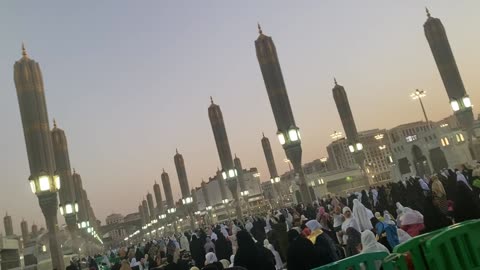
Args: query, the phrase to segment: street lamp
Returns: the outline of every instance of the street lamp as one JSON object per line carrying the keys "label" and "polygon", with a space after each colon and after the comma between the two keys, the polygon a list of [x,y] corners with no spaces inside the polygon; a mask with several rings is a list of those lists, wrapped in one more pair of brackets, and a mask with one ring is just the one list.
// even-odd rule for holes
{"label": "street lamp", "polygon": [[78,203],[76,202],[73,204],[72,204],[69,202],[68,202],[64,205],[66,206],[59,205],[60,214],[63,216],[70,215],[74,215],[79,212]]}
{"label": "street lamp", "polygon": [[55,193],[59,191],[60,189],[60,177],[57,175],[50,176],[46,174],[42,174],[38,177],[34,177],[29,179],[31,189],[34,194],[38,196],[47,195],[51,193]]}
{"label": "street lamp", "polygon": [[188,205],[192,203],[193,201],[192,197],[185,197],[187,198],[183,198],[182,201],[183,205]]}
{"label": "street lamp", "polygon": [[[427,116],[422,100],[426,95],[426,91],[425,90],[421,90],[417,89],[409,96],[414,100],[418,99],[420,103],[424,116],[428,126],[430,127],[430,123]],[[458,108],[458,104],[456,101],[452,101],[456,103],[456,104]],[[451,103],[452,104],[452,108],[453,108],[453,104]],[[455,109],[454,110],[455,112]]]}
{"label": "street lamp", "polygon": [[352,153],[360,151],[364,150],[363,149],[363,144],[361,143],[357,143],[354,145],[349,145],[348,147],[350,152]]}

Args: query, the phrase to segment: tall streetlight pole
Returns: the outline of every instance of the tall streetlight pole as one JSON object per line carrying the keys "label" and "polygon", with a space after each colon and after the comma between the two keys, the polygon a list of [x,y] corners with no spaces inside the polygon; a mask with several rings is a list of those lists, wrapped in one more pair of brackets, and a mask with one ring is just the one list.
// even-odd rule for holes
{"label": "tall streetlight pole", "polygon": [[58,235],[58,224],[57,219],[58,203],[57,194],[60,190],[61,180],[56,168],[53,144],[49,126],[48,116],[42,74],[38,63],[28,57],[25,48],[22,43],[22,58],[15,63],[14,68],[14,78],[23,128],[30,171],[29,181],[32,192],[38,197],[40,207],[44,215],[48,232],[49,246],[52,264],[52,268],[57,269],[65,269],[62,249],[57,237]]}
{"label": "tall streetlight pole", "polygon": [[414,100],[418,99],[420,103],[424,116],[428,126],[430,127],[430,123],[427,116],[426,111],[423,104],[422,99],[422,98],[426,96],[426,92],[425,90],[421,90],[417,89],[409,96]]}

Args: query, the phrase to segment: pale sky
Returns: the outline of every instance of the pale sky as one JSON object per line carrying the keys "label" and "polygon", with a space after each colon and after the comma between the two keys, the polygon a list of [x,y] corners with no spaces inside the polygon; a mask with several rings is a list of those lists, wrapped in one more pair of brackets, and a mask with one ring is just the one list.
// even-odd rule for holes
{"label": "pale sky", "polygon": [[244,167],[258,167],[263,181],[269,177],[260,142],[262,131],[270,138],[279,172],[289,169],[283,161],[285,155],[275,137],[276,127],[255,53],[254,41],[258,36],[256,23],[260,22],[266,35],[273,36],[296,121],[302,132],[303,162],[326,156],[326,147],[334,130],[343,131],[331,92],[334,75],[347,91],[358,129],[387,128],[422,119],[420,105],[408,97],[417,88],[427,90],[425,105],[431,120],[438,120],[451,114],[447,96],[423,32],[423,24],[426,18],[424,7],[428,6],[433,16],[441,19],[445,27],[466,88],[474,104],[480,104],[478,68],[480,40],[478,33],[480,1],[248,1],[109,1],[1,1],[0,6],[0,31],[2,38],[0,49],[0,120],[2,124],[0,151],[0,171],[2,175],[0,194],[0,216],[7,211],[13,216],[15,231],[19,232],[21,217],[43,225],[44,221],[36,198],[30,191],[28,184],[29,169],[13,76],[13,63],[21,57],[21,41],[25,42],[29,56],[39,62],[43,72],[49,116],[66,132],[72,165],[81,175],[97,217],[104,223],[107,215],[115,212],[126,214],[136,211],[139,202],[152,187],[155,179],[159,180],[162,167],[170,174],[175,199],[179,198],[180,190],[173,161],[176,147],[184,156],[191,189],[212,175],[220,165],[207,112],[210,95],[222,107],[232,151],[241,158]]}

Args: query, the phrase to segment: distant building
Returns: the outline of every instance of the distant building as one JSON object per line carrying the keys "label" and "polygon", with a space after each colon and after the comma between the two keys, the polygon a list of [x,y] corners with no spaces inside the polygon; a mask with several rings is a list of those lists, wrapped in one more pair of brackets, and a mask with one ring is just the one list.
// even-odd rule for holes
{"label": "distant building", "polygon": [[[222,202],[222,196],[218,179],[221,179],[221,174],[216,174],[216,176],[210,177],[208,181],[202,183],[201,187],[195,188],[193,191],[196,198],[196,206],[199,212],[205,212],[207,206],[211,206],[217,220],[221,220],[228,219],[228,214]],[[245,186],[249,193],[248,200],[250,208],[260,204],[262,204],[263,194],[260,184],[260,180],[258,171],[255,167],[250,169],[243,169],[243,175],[242,175]],[[242,201],[241,206],[244,211],[248,211],[248,206],[246,205],[245,198],[241,198]],[[230,191],[227,191],[225,197],[231,201],[233,197]],[[230,209],[232,217],[234,216],[234,208]],[[237,188],[240,189],[240,184],[237,180]],[[205,199],[205,195],[208,195],[207,202]],[[208,201],[209,205],[207,205]]]}
{"label": "distant building", "polygon": [[[390,142],[386,129],[374,129],[372,130],[362,131],[358,133],[358,140],[362,143],[364,158],[364,165],[365,171],[368,176],[370,183],[375,184],[380,182],[389,181],[392,179],[391,170],[392,157]],[[339,138],[326,147],[329,156],[328,160],[329,166],[334,170],[341,170],[355,169],[359,167],[356,163],[353,155],[348,146],[347,140],[344,138]]]}
{"label": "distant building", "polygon": [[14,235],[13,228],[12,218],[7,212],[4,218],[4,223],[5,235],[8,237],[10,237]]}
{"label": "distant building", "polygon": [[418,175],[418,176],[429,175],[444,168],[453,168],[471,161],[472,157],[469,151],[466,132],[457,128],[451,128],[444,119],[439,122],[431,124],[431,129],[426,122],[416,122],[404,124],[391,129],[389,135],[391,141],[392,153],[392,159],[395,164],[394,179],[398,181],[406,177]]}
{"label": "distant building", "polygon": [[[117,241],[122,240],[127,236],[126,230],[122,227],[119,227],[114,229],[109,232],[111,237],[113,241]],[[115,224],[119,224],[124,223],[124,219],[123,215],[114,213],[108,216],[107,215],[106,222],[107,226],[110,225]]]}

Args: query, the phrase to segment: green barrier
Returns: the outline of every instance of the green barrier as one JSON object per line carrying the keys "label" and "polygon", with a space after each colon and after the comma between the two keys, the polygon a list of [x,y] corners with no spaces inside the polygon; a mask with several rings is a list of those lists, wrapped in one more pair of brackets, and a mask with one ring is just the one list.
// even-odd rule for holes
{"label": "green barrier", "polygon": [[427,261],[424,253],[425,245],[426,241],[445,230],[447,228],[444,228],[428,233],[417,236],[403,243],[398,245],[394,248],[393,253],[400,254],[404,254],[409,253],[415,270],[421,270],[428,269],[427,265]]}
{"label": "green barrier", "polygon": [[472,220],[450,226],[444,231],[428,240],[426,244],[426,256],[429,268],[431,269],[447,270],[454,269],[480,269],[480,220]]}
{"label": "green barrier", "polygon": [[409,269],[406,257],[408,257],[404,254],[400,254],[392,253],[384,259],[382,266],[383,266],[383,269],[387,269],[404,270],[409,270]]}
{"label": "green barrier", "polygon": [[[351,257],[329,264],[324,266],[313,269],[312,270],[356,270],[376,270],[378,266],[382,264],[383,259],[387,257],[389,253],[383,252],[376,252],[372,253],[368,253],[355,255]],[[393,264],[389,263],[385,263],[387,264],[383,264],[383,270],[393,270]]]}

